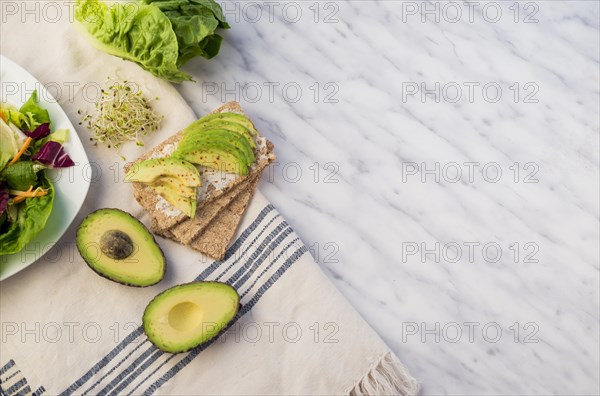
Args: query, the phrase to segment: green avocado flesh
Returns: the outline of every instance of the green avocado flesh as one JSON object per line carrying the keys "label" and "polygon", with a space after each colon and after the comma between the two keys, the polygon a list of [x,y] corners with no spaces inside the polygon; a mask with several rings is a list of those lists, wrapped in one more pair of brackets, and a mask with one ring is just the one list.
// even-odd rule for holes
{"label": "green avocado flesh", "polygon": [[182,138],[178,144],[177,149],[173,152],[172,157],[229,173],[235,173],[247,176],[249,167],[256,161],[254,136],[258,136],[258,133],[250,120],[243,115],[235,113],[215,113],[194,122],[184,129]]}
{"label": "green avocado flesh", "polygon": [[165,271],[165,258],[162,251],[152,235],[140,221],[126,212],[116,209],[100,209],[88,215],[82,222],[77,231],[76,241],[79,252],[89,267],[101,276],[122,284],[141,287],[149,286],[157,283],[163,278]]}
{"label": "green avocado flesh", "polygon": [[243,154],[236,148],[224,142],[203,142],[197,145],[192,141],[189,146],[184,146],[180,147],[172,154],[174,157],[181,158],[187,161],[215,169],[230,173],[235,173],[244,175],[248,175],[248,168]]}
{"label": "green avocado flesh", "polygon": [[238,150],[233,150],[237,155],[242,154],[244,160],[249,167],[256,159],[254,155],[253,149],[243,135],[224,129],[209,129],[185,134],[178,147],[180,147],[182,151],[184,147],[204,147],[206,144],[225,143],[229,146],[233,146]]}
{"label": "green avocado flesh", "polygon": [[178,195],[188,198],[192,198],[196,199],[196,187],[192,187],[188,186],[181,182],[181,180],[175,177],[169,176],[164,176],[151,183],[147,184],[154,188],[157,187],[162,187],[171,190]]}
{"label": "green avocado flesh", "polygon": [[219,129],[224,129],[229,131],[238,133],[244,137],[253,149],[257,148],[253,136],[253,134],[248,128],[241,124],[224,120],[215,119],[215,120],[205,122],[199,125],[198,130]]}
{"label": "green avocado flesh", "polygon": [[151,183],[162,177],[167,176],[179,179],[184,185],[196,187],[201,185],[201,181],[199,173],[196,167],[192,164],[181,159],[169,158],[154,158],[136,164],[125,174],[125,182],[136,182]]}
{"label": "green avocado flesh", "polygon": [[145,310],[142,318],[144,331],[151,342],[158,348],[164,351],[172,353],[185,352],[216,337],[231,321],[237,314],[239,307],[239,296],[234,288],[224,283],[216,282],[194,282],[173,287],[156,296],[148,305]]}
{"label": "green avocado flesh", "polygon": [[215,120],[222,121],[226,121],[230,123],[235,123],[244,126],[253,136],[257,136],[258,132],[251,121],[243,115],[235,113],[228,112],[224,113],[217,113],[208,115],[194,122],[188,126],[185,130],[186,131],[191,128],[197,127],[201,125],[205,125],[215,121]]}
{"label": "green avocado flesh", "polygon": [[196,194],[196,188],[186,187],[182,189],[171,187],[163,181],[148,185],[169,203],[192,219],[195,215],[197,205]]}
{"label": "green avocado flesh", "polygon": [[194,217],[196,210],[196,188],[202,185],[199,172],[195,165],[182,159],[172,158],[155,158],[146,160],[134,165],[126,174],[125,179],[126,182],[138,182],[145,183],[172,205],[181,211],[189,217]]}

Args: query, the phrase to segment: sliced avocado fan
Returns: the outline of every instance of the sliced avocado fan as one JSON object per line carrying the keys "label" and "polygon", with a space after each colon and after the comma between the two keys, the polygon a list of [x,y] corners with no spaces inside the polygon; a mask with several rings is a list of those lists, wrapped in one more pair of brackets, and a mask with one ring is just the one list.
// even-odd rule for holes
{"label": "sliced avocado fan", "polygon": [[164,351],[173,353],[185,352],[216,337],[235,317],[238,311],[240,297],[234,288],[227,284],[218,282],[194,282],[173,287],[156,296],[148,305],[145,310],[142,319],[144,331],[151,342],[158,348]]}
{"label": "sliced avocado fan", "polygon": [[79,252],[90,268],[103,277],[125,285],[141,287],[149,286],[160,282],[164,276],[166,264],[164,254],[152,235],[141,222],[128,213],[118,209],[101,209],[89,214],[82,222],[77,231],[76,241]]}
{"label": "sliced avocado fan", "polygon": [[223,171],[229,173],[235,173],[247,176],[249,169],[256,160],[255,150],[258,144],[254,140],[259,134],[252,122],[245,116],[237,113],[228,112],[211,114],[192,123],[184,129],[182,138],[171,157],[188,161],[206,167]]}
{"label": "sliced avocado fan", "polygon": [[197,187],[201,186],[201,180],[199,172],[195,165],[182,159],[172,158],[154,158],[137,163],[125,174],[125,182],[140,182],[146,184],[172,205],[189,217],[194,218],[196,211],[196,193]]}

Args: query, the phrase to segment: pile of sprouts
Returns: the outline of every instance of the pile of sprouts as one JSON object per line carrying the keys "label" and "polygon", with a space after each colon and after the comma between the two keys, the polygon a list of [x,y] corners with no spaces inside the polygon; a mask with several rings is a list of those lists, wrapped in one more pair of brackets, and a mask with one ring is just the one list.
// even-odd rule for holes
{"label": "pile of sprouts", "polygon": [[[154,112],[149,101],[145,97],[138,84],[126,81],[117,81],[109,77],[105,87],[101,91],[93,113],[85,115],[79,125],[85,124],[93,134],[92,141],[106,144],[110,147],[119,148],[123,142],[135,141],[137,146],[144,146],[142,138],[149,133],[157,130],[163,118]],[[157,96],[154,100],[158,100]]]}

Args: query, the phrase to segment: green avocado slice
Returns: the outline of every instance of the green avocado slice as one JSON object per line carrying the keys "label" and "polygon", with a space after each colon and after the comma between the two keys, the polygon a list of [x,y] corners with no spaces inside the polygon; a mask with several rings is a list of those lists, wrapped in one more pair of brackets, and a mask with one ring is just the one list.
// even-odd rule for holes
{"label": "green avocado slice", "polygon": [[197,204],[196,195],[196,187],[186,187],[188,186],[179,187],[171,183],[163,178],[156,182],[149,185],[154,191],[176,208],[181,211],[187,216],[191,218],[195,217]]}
{"label": "green avocado slice", "polygon": [[169,176],[164,176],[147,185],[154,188],[159,187],[168,189],[172,191],[176,194],[188,198],[196,198],[196,187],[188,186],[181,182],[181,180],[175,177]]}
{"label": "green avocado slice", "polygon": [[152,235],[141,222],[128,213],[118,209],[101,209],[89,214],[78,227],[76,238],[76,243],[80,254],[90,268],[103,277],[125,285],[143,287],[156,284],[163,278],[166,266],[164,254]]}
{"label": "green avocado slice", "polygon": [[254,163],[256,159],[252,148],[248,143],[244,136],[236,132],[223,129],[208,129],[200,131],[200,130],[191,133],[187,133],[179,144],[185,147],[188,145],[200,145],[204,142],[219,143],[221,142],[229,144],[236,147],[244,156],[246,164],[249,166]]}
{"label": "green avocado slice", "polygon": [[146,307],[142,317],[143,329],[149,340],[159,349],[171,353],[185,352],[214,338],[236,317],[240,306],[239,302],[240,298],[235,289],[228,284],[217,282],[194,282],[173,287],[156,296]]}
{"label": "green avocado slice", "polygon": [[182,141],[172,155],[174,158],[180,158],[193,163],[230,173],[235,173],[243,175],[248,175],[248,167],[244,153],[236,147],[226,142],[202,141],[197,142],[193,141],[184,142]]}
{"label": "green avocado slice", "polygon": [[234,132],[238,133],[244,136],[252,148],[254,149],[256,148],[256,144],[253,137],[254,136],[248,128],[241,124],[225,120],[217,119],[200,124],[198,128],[194,128],[190,131],[200,130],[217,129],[223,129]]}
{"label": "green avocado slice", "polygon": [[133,165],[125,175],[125,182],[134,182],[151,183],[162,177],[167,176],[176,178],[186,185],[196,187],[201,185],[201,181],[199,173],[196,167],[192,164],[181,159],[169,158],[153,158]]}
{"label": "green avocado slice", "polygon": [[239,124],[247,128],[253,136],[258,136],[259,134],[253,124],[246,116],[236,113],[228,112],[223,113],[216,113],[208,115],[194,122],[187,127],[184,132],[190,129],[194,129],[202,125],[205,125],[216,120]]}

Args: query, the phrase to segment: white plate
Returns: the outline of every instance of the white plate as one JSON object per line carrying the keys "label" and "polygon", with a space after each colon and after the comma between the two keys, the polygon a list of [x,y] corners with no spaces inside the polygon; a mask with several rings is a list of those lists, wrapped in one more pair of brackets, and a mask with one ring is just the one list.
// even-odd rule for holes
{"label": "white plate", "polygon": [[5,279],[26,268],[49,251],[58,251],[58,247],[50,250],[56,244],[72,222],[80,209],[86,197],[90,184],[90,171],[89,162],[82,144],[72,124],[63,110],[54,98],[38,80],[21,67],[4,56],[0,55],[0,96],[3,101],[13,104],[18,108],[26,101],[32,91],[36,88],[40,106],[48,110],[52,124],[52,130],[63,129],[69,129],[69,140],[65,145],[65,150],[77,165],[69,168],[50,170],[48,174],[55,187],[55,198],[51,214],[45,227],[39,235],[18,253],[11,255],[0,256],[0,281]]}

